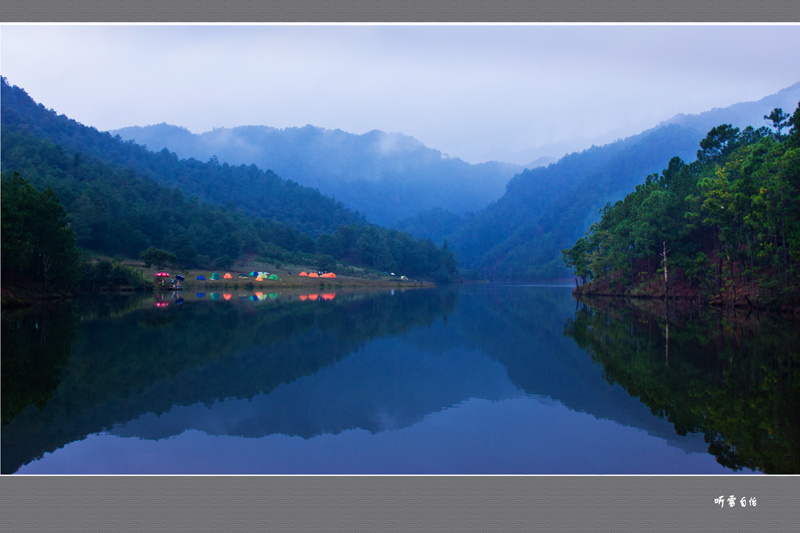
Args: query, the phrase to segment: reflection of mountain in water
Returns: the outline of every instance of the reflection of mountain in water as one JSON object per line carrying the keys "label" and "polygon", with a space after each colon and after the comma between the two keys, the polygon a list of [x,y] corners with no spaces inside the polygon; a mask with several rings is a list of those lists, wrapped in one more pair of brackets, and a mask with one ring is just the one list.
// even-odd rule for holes
{"label": "reflection of mountain in water", "polygon": [[[602,367],[593,362],[574,342],[562,335],[564,320],[574,315],[570,293],[562,288],[535,291],[503,286],[490,289],[474,288],[461,291],[457,310],[444,321],[411,331],[403,337],[376,341],[315,374],[247,400],[226,400],[207,407],[201,404],[175,408],[159,416],[150,413],[111,431],[116,435],[163,438],[193,427],[210,433],[256,437],[277,433],[306,437],[360,427],[373,432],[410,426],[429,414],[472,398],[501,399],[525,393],[554,398],[571,409],[642,430],[688,452],[705,452],[708,446],[699,435],[678,436],[669,421],[654,417],[648,407],[630,396],[619,385],[610,385],[603,377]],[[241,368],[230,373],[237,376],[253,363],[245,353],[231,364]],[[212,365],[201,373],[217,376],[221,371]],[[154,390],[153,397],[163,394]],[[207,381],[194,376],[192,380]]]}
{"label": "reflection of mountain in water", "polygon": [[383,339],[371,343],[357,352],[349,355],[332,366],[248,400],[230,399],[217,402],[210,406],[200,404],[176,407],[159,416],[149,413],[110,432],[117,435],[156,439],[178,434],[189,428],[202,430],[206,433],[258,437],[277,433],[307,438],[325,433],[338,433],[347,429],[360,428],[375,432],[407,427],[420,421],[428,414],[457,404],[469,398],[496,400],[520,395],[519,391],[510,384],[504,368],[478,352],[460,349],[439,353],[420,350],[401,339]]}
{"label": "reflection of mountain in water", "polygon": [[565,321],[574,316],[575,302],[568,287],[526,287],[510,285],[492,285],[460,295],[460,306],[452,320],[463,320],[461,328],[469,344],[479,348],[502,363],[514,385],[528,393],[553,398],[572,410],[643,430],[687,452],[707,452],[708,446],[699,434],[679,436],[667,420],[654,417],[648,407],[629,395],[621,386],[610,384],[605,378],[603,368],[592,361],[574,341],[563,334]]}
{"label": "reflection of mountain in water", "polygon": [[641,430],[687,452],[705,452],[708,448],[701,434],[678,435],[670,420],[652,415],[650,407],[609,379],[608,370],[565,334],[565,323],[577,316],[569,288],[516,287],[509,285],[478,285],[449,289],[385,293],[312,304],[280,300],[248,306],[247,301],[190,302],[157,316],[152,308],[83,323],[83,331],[50,402],[41,412],[31,407],[3,427],[3,472],[12,472],[35,457],[93,433],[109,431],[115,435],[157,439],[179,434],[189,427],[211,434],[251,437],[279,434],[305,437],[360,428],[373,433],[412,426],[428,415],[474,398],[500,400],[526,394],[551,398],[574,410]]}
{"label": "reflection of mountain in water", "polygon": [[328,366],[373,339],[397,335],[451,312],[455,303],[452,293],[423,294],[426,290],[395,294],[385,293],[357,294],[312,306],[298,301],[276,301],[268,305],[238,301],[200,302],[164,309],[146,308],[118,316],[104,312],[100,318],[83,322],[80,338],[73,346],[71,358],[50,401],[41,410],[30,407],[3,426],[2,453],[2,472],[11,472],[32,459],[85,436],[126,422],[149,412],[162,413],[176,405],[209,404],[223,398],[250,398]]}

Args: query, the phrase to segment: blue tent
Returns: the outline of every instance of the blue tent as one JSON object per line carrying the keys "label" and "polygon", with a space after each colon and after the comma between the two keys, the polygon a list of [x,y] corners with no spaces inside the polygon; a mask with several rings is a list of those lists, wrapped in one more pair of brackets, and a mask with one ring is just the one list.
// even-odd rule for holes
{"label": "blue tent", "polygon": [[197,278],[197,280],[205,280],[206,278],[202,275],[198,275]]}
{"label": "blue tent", "polygon": [[197,297],[197,298],[201,299],[204,298],[205,294],[206,293],[202,292],[200,293],[196,293]]}

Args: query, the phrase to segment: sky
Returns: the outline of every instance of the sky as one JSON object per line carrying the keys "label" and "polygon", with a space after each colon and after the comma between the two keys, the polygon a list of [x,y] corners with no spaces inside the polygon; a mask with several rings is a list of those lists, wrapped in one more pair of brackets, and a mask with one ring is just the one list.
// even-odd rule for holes
{"label": "sky", "polygon": [[412,24],[230,25],[87,25],[0,25],[0,73],[43,105],[100,131],[167,122],[200,133],[219,127],[262,125],[281,128],[310,125],[360,134],[375,130],[411,135],[429,147],[472,163],[496,160],[525,164],[540,156],[553,156],[634,135],[680,113],[696,113],[745,101],[755,101],[800,81],[800,25],[638,25],[562,24],[470,25]]}

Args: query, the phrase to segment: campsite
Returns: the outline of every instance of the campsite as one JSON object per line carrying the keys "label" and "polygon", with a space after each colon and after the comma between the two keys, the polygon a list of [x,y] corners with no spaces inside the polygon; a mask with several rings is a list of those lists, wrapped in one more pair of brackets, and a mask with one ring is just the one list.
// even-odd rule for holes
{"label": "campsite", "polygon": [[127,266],[140,270],[143,279],[148,280],[166,279],[167,286],[155,285],[158,290],[174,290],[169,280],[180,274],[184,279],[179,282],[182,289],[209,289],[218,288],[235,289],[304,288],[400,288],[427,288],[436,287],[434,283],[426,281],[410,280],[405,276],[380,275],[372,274],[367,277],[361,277],[338,275],[332,272],[326,273],[319,273],[311,268],[301,269],[276,269],[274,265],[259,264],[251,265],[251,269],[236,268],[229,270],[189,269],[185,270],[165,270],[172,276],[165,278],[157,275],[163,270],[153,267],[147,268],[140,262],[130,261]]}

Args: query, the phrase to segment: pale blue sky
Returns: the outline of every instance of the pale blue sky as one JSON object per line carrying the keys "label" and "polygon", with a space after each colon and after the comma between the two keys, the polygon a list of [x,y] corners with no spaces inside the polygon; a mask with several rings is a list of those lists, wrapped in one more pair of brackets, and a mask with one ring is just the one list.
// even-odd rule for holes
{"label": "pale blue sky", "polygon": [[264,125],[282,128],[309,124],[358,134],[377,129],[411,135],[428,146],[474,163],[494,159],[524,163],[538,153],[534,148],[572,141],[571,150],[637,133],[679,113],[695,113],[744,101],[756,100],[800,81],[800,25],[181,25],[3,25],[0,29],[0,71],[11,83],[22,87],[36,100],[87,125],[103,130],[168,122],[198,133],[222,126]]}

